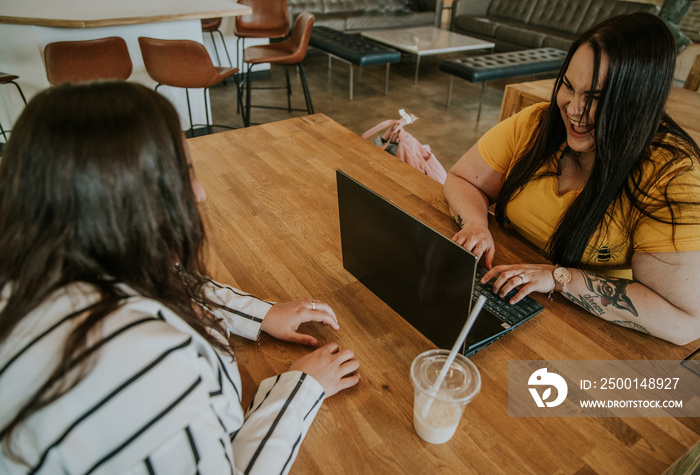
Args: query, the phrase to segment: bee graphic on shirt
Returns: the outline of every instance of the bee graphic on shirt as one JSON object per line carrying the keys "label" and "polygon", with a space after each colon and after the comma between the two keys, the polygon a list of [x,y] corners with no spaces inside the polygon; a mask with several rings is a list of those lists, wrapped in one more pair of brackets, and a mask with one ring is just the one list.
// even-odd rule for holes
{"label": "bee graphic on shirt", "polygon": [[626,247],[626,243],[622,243],[614,246],[609,246],[606,244],[600,246],[594,245],[588,245],[585,252],[594,256],[594,260],[601,263],[606,263],[616,259],[619,255],[621,251]]}

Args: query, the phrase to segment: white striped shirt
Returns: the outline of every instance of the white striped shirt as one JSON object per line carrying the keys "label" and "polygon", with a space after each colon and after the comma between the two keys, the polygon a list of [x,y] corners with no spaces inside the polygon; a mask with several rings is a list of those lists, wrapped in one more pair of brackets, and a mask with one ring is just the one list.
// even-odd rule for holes
{"label": "white striped shirt", "polygon": [[[151,474],[178,474],[285,473],[289,471],[300,445],[325,396],[322,387],[311,377],[295,370],[263,380],[246,414],[241,406],[241,381],[236,363],[218,352],[179,316],[158,302],[131,293],[123,305],[107,317],[87,346],[97,350],[94,364],[81,382],[54,402],[31,415],[13,434],[14,447],[30,466],[17,464],[0,451],[0,473]],[[0,349],[0,434],[4,434],[9,422],[45,383],[61,356],[65,339],[86,315],[81,311],[98,300],[94,289],[86,284],[72,284],[54,293],[22,320]],[[272,305],[230,287],[213,284],[207,288],[207,296],[232,308],[234,312],[215,310],[232,333],[252,339],[258,335],[263,317]],[[1,309],[9,292],[4,292],[0,302]]]}

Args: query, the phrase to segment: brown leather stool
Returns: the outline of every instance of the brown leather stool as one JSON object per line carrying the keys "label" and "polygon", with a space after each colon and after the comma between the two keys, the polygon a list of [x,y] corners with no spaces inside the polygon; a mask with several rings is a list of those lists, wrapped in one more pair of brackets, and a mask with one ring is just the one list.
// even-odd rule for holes
{"label": "brown leather stool", "polygon": [[683,88],[695,91],[697,91],[700,86],[700,53],[695,58],[690,70],[684,83]]}
{"label": "brown leather stool", "polygon": [[[243,69],[242,61],[246,38],[259,38],[273,40],[282,40],[289,34],[290,26],[289,12],[286,0],[241,0],[237,3],[251,7],[252,13],[248,15],[235,16],[234,32],[237,37],[236,49],[237,53],[237,65],[239,69]],[[287,83],[289,89],[289,77],[288,69],[285,65],[285,75]]]}
{"label": "brown leather stool", "polygon": [[133,67],[126,43],[122,37],[109,37],[92,40],[55,42],[48,44],[44,51],[45,67],[49,83],[54,86],[65,82],[79,82],[103,79],[114,79],[125,80],[130,77]]}
{"label": "brown leather stool", "polygon": [[[308,114],[313,114],[314,110],[303,65],[301,63],[306,55],[315,17],[311,12],[303,12],[297,17],[289,39],[282,42],[265,45],[252,46],[245,49],[243,60],[247,65],[246,82],[246,106],[243,112],[244,124],[250,126],[251,107],[275,109],[285,109],[280,107],[256,105],[251,105],[251,71],[254,65],[266,63],[297,66],[302,84]],[[302,109],[292,109],[290,100],[291,88],[287,79],[287,98],[289,111]],[[276,89],[280,87],[259,87],[258,89]]]}
{"label": "brown leather stool", "polygon": [[249,6],[252,10],[252,14],[248,15],[235,16],[234,34],[238,37],[237,44],[237,51],[239,60],[238,64],[240,69],[242,66],[240,59],[245,48],[245,38],[257,38],[280,39],[284,38],[288,35],[290,28],[290,24],[289,11],[287,5],[286,0],[239,0],[238,4]]}
{"label": "brown leather stool", "polygon": [[190,128],[187,132],[194,134],[194,129],[188,89],[203,89],[207,132],[211,133],[212,127],[234,128],[229,126],[210,124],[207,91],[210,87],[219,83],[239,72],[238,68],[229,68],[215,67],[207,50],[201,43],[189,40],[169,40],[144,37],[139,37],[139,42],[145,67],[150,77],[157,82],[156,90],[162,85],[185,89],[187,100]]}
{"label": "brown leather stool", "polygon": [[214,34],[215,32],[218,33],[224,48],[230,67],[233,68],[232,62],[230,57],[224,37],[222,33],[219,28],[220,28],[222,21],[222,17],[217,17],[219,18],[201,19],[202,31],[205,33],[209,33],[211,37],[212,42],[219,67],[222,67],[222,64],[219,55]]}
{"label": "brown leather stool", "polygon": [[[13,75],[6,73],[0,72],[0,85],[9,84],[13,84],[17,89],[26,107],[27,102],[25,97],[19,85],[14,81],[19,78],[19,76]],[[7,143],[7,134],[11,130],[5,130],[0,123],[0,133],[4,138]]]}

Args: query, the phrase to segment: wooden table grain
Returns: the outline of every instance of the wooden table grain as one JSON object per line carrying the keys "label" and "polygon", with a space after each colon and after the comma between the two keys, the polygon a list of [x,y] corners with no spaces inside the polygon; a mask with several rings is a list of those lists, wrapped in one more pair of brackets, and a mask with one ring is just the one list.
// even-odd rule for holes
{"label": "wooden table grain", "polygon": [[[509,117],[527,106],[537,103],[550,100],[555,80],[550,78],[542,80],[519,83],[507,85],[505,89],[501,107],[499,121]],[[683,127],[696,142],[700,144],[700,93],[677,87],[673,87],[667,103],[666,110],[670,117]]]}
{"label": "wooden table grain", "polygon": [[[607,323],[584,312],[558,296],[551,302],[541,295],[534,296],[547,310],[470,358],[483,376],[481,392],[467,408],[454,438],[443,445],[430,445],[416,436],[412,424],[413,391],[408,370],[415,355],[435,347],[342,267],[335,175],[336,168],[348,173],[449,237],[455,232],[440,185],[323,115],[318,114],[189,140],[195,172],[209,195],[202,208],[208,234],[206,257],[211,275],[267,299],[278,301],[311,297],[328,302],[338,314],[340,331],[307,323],[304,329],[324,343],[335,341],[343,348],[352,348],[361,364],[359,385],[326,400],[304,441],[291,473],[393,474],[398,473],[660,473],[700,439],[700,418],[510,418],[507,409],[509,360],[682,359],[694,350],[693,346],[680,347]],[[264,335],[260,342],[233,339],[244,386],[244,407],[261,380],[287,369],[291,362],[310,351],[307,347],[276,341]],[[492,227],[499,250],[496,263],[545,260],[539,252],[513,232]]]}

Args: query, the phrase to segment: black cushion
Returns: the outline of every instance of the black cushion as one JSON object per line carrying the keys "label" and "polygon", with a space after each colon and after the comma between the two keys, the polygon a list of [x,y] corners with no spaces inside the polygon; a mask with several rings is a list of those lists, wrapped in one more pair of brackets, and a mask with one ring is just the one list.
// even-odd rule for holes
{"label": "black cushion", "polygon": [[318,26],[313,27],[309,44],[312,46],[357,65],[361,66],[399,62],[401,56],[399,52],[369,40],[359,35],[353,35],[326,27]]}
{"label": "black cushion", "polygon": [[471,82],[478,82],[540,73],[558,70],[562,65],[567,55],[567,51],[551,48],[534,49],[491,54],[446,60],[440,63],[440,70],[467,80]]}

